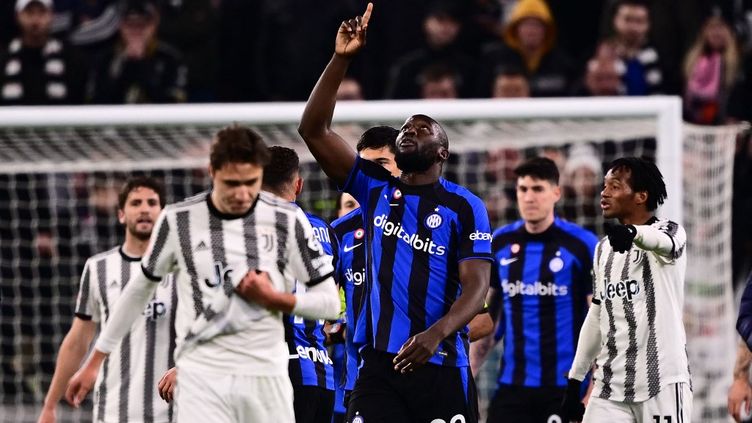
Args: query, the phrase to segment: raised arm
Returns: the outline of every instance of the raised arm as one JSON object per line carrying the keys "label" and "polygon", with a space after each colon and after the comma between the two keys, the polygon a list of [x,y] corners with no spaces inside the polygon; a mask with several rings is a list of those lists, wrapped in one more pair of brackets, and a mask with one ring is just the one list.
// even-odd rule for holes
{"label": "raised arm", "polygon": [[373,5],[369,3],[364,15],[342,22],[337,34],[335,45],[335,53],[315,86],[306,104],[298,130],[311,152],[327,175],[331,178],[341,187],[345,184],[347,177],[355,162],[356,152],[348,143],[335,132],[331,130],[331,122],[336,102],[336,92],[347,70],[351,59],[366,43],[366,32]]}

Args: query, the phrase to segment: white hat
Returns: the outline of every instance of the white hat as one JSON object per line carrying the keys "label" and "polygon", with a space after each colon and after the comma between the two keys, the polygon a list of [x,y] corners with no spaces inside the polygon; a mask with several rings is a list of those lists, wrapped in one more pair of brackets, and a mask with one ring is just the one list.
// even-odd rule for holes
{"label": "white hat", "polygon": [[53,5],[53,4],[52,0],[17,0],[16,5],[16,12],[20,12],[26,8],[27,6],[33,2],[37,2],[41,4],[47,8],[52,9]]}

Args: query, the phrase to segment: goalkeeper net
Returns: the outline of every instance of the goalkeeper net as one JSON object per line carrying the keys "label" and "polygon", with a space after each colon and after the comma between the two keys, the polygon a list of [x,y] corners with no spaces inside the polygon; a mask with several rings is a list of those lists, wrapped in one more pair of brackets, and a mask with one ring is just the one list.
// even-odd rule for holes
{"label": "goalkeeper net", "polygon": [[[270,145],[284,145],[295,149],[301,156],[305,188],[299,202],[305,209],[328,219],[334,218],[337,191],[313,160],[296,132],[302,104],[47,108],[15,108],[0,111],[0,220],[2,320],[0,324],[0,422],[35,421],[53,372],[57,350],[71,323],[79,275],[86,259],[123,241],[123,230],[116,221],[117,191],[124,180],[135,173],[159,177],[165,184],[169,203],[206,189],[210,184],[206,170],[210,140],[217,129],[234,122],[252,125]],[[669,98],[591,100],[587,99],[502,101],[476,100],[441,102],[379,102],[339,104],[334,129],[353,144],[369,126],[387,124],[399,127],[406,116],[419,112],[435,117],[447,128],[452,154],[443,176],[469,188],[484,199],[494,228],[516,219],[513,168],[523,160],[540,154],[551,158],[561,167],[563,194],[557,213],[599,234],[603,224],[598,202],[604,167],[615,158],[628,155],[645,156],[656,160],[666,179],[670,199],[659,214],[685,223],[689,238],[689,262],[685,316],[695,385],[695,414],[702,422],[726,421],[725,405],[733,358],[733,306],[731,298],[730,249],[731,174],[733,167],[733,143],[738,127],[713,128],[681,126],[679,101]],[[483,415],[495,387],[499,361],[498,347],[486,361],[478,380]],[[58,413],[59,421],[89,421],[90,410],[71,410],[62,405]]]}

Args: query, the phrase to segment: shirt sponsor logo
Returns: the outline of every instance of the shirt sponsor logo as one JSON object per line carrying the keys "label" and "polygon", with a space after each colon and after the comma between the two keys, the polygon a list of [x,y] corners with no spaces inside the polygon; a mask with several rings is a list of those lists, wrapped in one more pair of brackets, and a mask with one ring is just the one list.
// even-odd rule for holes
{"label": "shirt sponsor logo", "polygon": [[361,271],[356,272],[351,268],[347,268],[345,275],[346,280],[356,286],[360,285],[364,282],[365,278],[365,269],[359,270]]}
{"label": "shirt sponsor logo", "polygon": [[214,270],[213,279],[205,278],[204,281],[207,287],[211,288],[215,288],[221,285],[224,280],[228,283],[231,283],[231,274],[233,269],[228,266],[225,266],[221,261],[216,261],[213,266]]}
{"label": "shirt sponsor logo", "polygon": [[601,292],[602,299],[612,300],[618,297],[630,301],[639,295],[641,291],[640,284],[635,280],[627,280],[623,281],[615,281],[609,282],[606,286],[605,292]]}
{"label": "shirt sponsor logo", "polygon": [[536,281],[532,283],[526,283],[519,280],[511,284],[508,280],[502,280],[502,291],[511,298],[518,295],[533,296],[564,296],[568,295],[568,287],[563,285],[558,285],[551,282],[545,283],[540,281]]}
{"label": "shirt sponsor logo", "polygon": [[333,363],[329,356],[327,351],[318,349],[313,347],[309,347],[297,346],[296,351],[300,359],[306,359],[315,362],[320,362],[326,364],[332,365]]}
{"label": "shirt sponsor logo", "polygon": [[325,228],[317,227],[313,227],[313,233],[315,237],[319,242],[323,244],[324,243],[331,244],[331,241],[329,235],[329,231]]}
{"label": "shirt sponsor logo", "polygon": [[489,241],[492,239],[492,235],[490,233],[478,231],[473,232],[475,233],[470,234],[469,239],[473,241]]}
{"label": "shirt sponsor logo", "polygon": [[404,229],[400,223],[396,224],[388,220],[387,216],[383,214],[374,218],[373,222],[375,227],[382,229],[382,232],[385,237],[395,236],[401,240],[408,244],[416,250],[425,252],[434,255],[443,256],[446,252],[446,247],[442,245],[438,245],[429,238],[422,239],[416,234],[411,234],[404,230]]}
{"label": "shirt sponsor logo", "polygon": [[155,321],[164,316],[167,312],[167,308],[164,302],[155,300],[147,304],[142,314],[148,319]]}

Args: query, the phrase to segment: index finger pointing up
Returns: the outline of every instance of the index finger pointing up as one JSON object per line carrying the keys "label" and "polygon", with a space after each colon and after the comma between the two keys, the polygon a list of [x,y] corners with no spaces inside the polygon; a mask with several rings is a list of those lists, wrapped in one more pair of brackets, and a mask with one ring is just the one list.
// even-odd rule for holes
{"label": "index finger pointing up", "polygon": [[370,19],[373,7],[373,5],[370,1],[367,6],[367,8],[362,17],[362,21],[361,23],[362,27],[366,27],[367,26]]}

